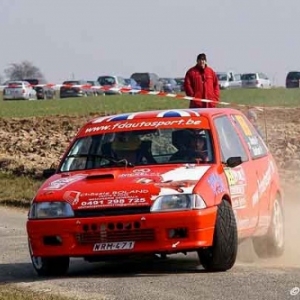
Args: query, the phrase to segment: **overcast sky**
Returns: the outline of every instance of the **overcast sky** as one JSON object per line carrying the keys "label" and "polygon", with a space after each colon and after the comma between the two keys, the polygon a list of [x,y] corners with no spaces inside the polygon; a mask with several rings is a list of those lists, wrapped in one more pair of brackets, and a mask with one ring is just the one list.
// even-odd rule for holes
{"label": "overcast sky", "polygon": [[278,84],[284,85],[286,73],[292,69],[300,70],[300,41],[299,37],[300,27],[300,0],[150,0],[0,0],[0,32],[1,36],[0,73],[12,62],[30,61],[40,68],[49,82],[59,82],[71,78],[72,72],[77,79],[96,79],[99,75],[110,74],[129,76],[134,72],[155,72],[160,76],[183,76],[188,68],[194,65],[197,54],[203,52],[207,53],[208,63],[217,71],[233,70],[237,72],[264,72]]}

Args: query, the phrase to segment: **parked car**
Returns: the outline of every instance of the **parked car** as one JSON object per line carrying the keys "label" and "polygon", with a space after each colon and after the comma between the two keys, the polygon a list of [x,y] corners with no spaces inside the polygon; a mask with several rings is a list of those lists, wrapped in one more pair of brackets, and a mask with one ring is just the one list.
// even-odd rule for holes
{"label": "parked car", "polygon": [[242,74],[241,78],[242,82],[242,87],[245,88],[270,88],[271,86],[271,82],[267,75],[263,73],[244,73],[246,74]]}
{"label": "parked car", "polygon": [[36,91],[37,93],[37,99],[51,99],[55,98],[56,94],[56,92],[53,86],[47,85],[47,82],[43,79],[29,78],[25,78],[22,80],[29,82]]}
{"label": "parked car", "polygon": [[97,80],[102,87],[106,89],[107,90],[104,90],[105,95],[118,95],[122,94],[122,91],[120,91],[121,88],[126,87],[126,83],[124,78],[120,76],[117,76],[106,75],[102,76],[99,76]]}
{"label": "parked car", "polygon": [[289,71],[286,77],[286,88],[299,88],[300,86],[300,71]]}
{"label": "parked car", "polygon": [[50,86],[47,86],[47,85],[46,81],[42,79],[28,78],[24,78],[24,81],[29,82],[37,94],[37,99],[51,99],[55,98],[56,92],[54,88]]}
{"label": "parked car", "polygon": [[104,95],[104,91],[102,89],[101,91],[101,86],[98,81],[88,80],[87,83],[91,85],[91,89],[93,90],[95,96],[97,96]]}
{"label": "parked car", "polygon": [[37,99],[42,100],[50,99],[54,99],[56,93],[54,89],[43,86],[35,86],[33,87],[37,94]]}
{"label": "parked car", "polygon": [[171,93],[177,93],[181,91],[181,87],[180,86],[175,79],[171,78],[160,78],[160,80],[162,84],[162,89],[164,92]]}
{"label": "parked car", "polygon": [[130,78],[126,78],[124,79],[125,81],[125,86],[130,89],[135,90],[137,91],[133,92],[130,92],[130,94],[134,94],[138,93],[141,89],[141,86],[137,84],[137,83],[134,79]]}
{"label": "parked car", "polygon": [[232,72],[218,72],[216,73],[218,80],[220,89],[228,89],[237,88],[241,88],[242,86],[241,74],[236,74]]}
{"label": "parked car", "polygon": [[91,88],[91,85],[85,80],[70,80],[68,81],[64,81],[61,87],[60,88],[60,98],[80,97],[94,96],[94,92]]}
{"label": "parked car", "polygon": [[36,92],[31,85],[31,84],[25,81],[9,81],[3,90],[3,100],[36,100],[37,98],[37,94]]}
{"label": "parked car", "polygon": [[29,251],[34,269],[40,275],[62,275],[67,272],[71,257],[81,257],[90,262],[102,261],[140,254],[164,256],[177,253],[197,252],[200,262],[207,271],[225,271],[234,267],[239,243],[246,239],[251,239],[257,255],[264,258],[281,256],[284,251],[284,201],[275,160],[256,130],[241,111],[228,108],[181,109],[128,113],[94,118],[81,128],[67,148],[57,168],[44,170],[45,180],[33,198],[28,215],[27,228]]}
{"label": "parked car", "polygon": [[177,83],[180,87],[180,91],[184,92],[185,91],[184,88],[184,80],[186,79],[182,78],[175,78],[175,79]]}
{"label": "parked car", "polygon": [[157,74],[153,73],[134,73],[129,77],[133,79],[141,86],[142,90],[153,91],[162,91],[162,84],[159,79],[159,77]]}

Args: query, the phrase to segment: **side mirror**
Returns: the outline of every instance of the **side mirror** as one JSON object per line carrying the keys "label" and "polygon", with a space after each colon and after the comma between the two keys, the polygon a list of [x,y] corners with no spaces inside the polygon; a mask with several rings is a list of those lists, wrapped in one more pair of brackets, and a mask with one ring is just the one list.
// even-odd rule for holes
{"label": "side mirror", "polygon": [[43,170],[43,175],[42,173],[43,178],[47,179],[54,175],[56,173],[56,169],[54,168],[51,168]]}
{"label": "side mirror", "polygon": [[226,164],[228,167],[233,168],[243,163],[242,158],[240,157],[230,157],[229,159],[228,157]]}

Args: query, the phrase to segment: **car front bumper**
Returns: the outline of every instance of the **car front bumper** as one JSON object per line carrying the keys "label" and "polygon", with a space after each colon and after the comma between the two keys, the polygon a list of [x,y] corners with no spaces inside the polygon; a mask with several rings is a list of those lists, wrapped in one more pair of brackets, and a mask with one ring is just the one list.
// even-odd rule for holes
{"label": "car front bumper", "polygon": [[[120,216],[77,218],[49,220],[28,220],[27,225],[27,232],[33,255],[42,257],[53,256],[86,257],[93,256],[128,255],[154,253],[175,253],[187,251],[194,251],[202,247],[212,246],[217,210],[216,206],[206,209],[183,212],[154,213]],[[130,243],[133,242],[134,247],[130,249],[122,249],[123,245]]]}

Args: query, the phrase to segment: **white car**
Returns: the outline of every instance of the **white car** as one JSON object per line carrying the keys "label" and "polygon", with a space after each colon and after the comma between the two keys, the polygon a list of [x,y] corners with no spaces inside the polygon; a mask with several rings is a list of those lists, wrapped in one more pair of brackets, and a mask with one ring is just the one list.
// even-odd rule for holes
{"label": "white car", "polygon": [[242,87],[245,88],[271,88],[271,82],[267,75],[263,73],[257,73],[246,73],[242,74],[241,78],[242,82]]}
{"label": "white car", "polygon": [[37,93],[29,83],[25,81],[9,81],[5,87],[3,91],[3,100],[36,100],[37,98]]}
{"label": "white car", "polygon": [[242,85],[241,76],[240,74],[235,74],[232,72],[217,72],[216,75],[217,75],[220,89],[228,89],[237,88],[241,88]]}
{"label": "white car", "polygon": [[97,80],[101,86],[107,89],[111,89],[109,90],[105,90],[105,95],[119,95],[123,92],[119,91],[119,89],[128,87],[127,86],[124,77],[111,75],[102,75],[104,76],[99,76]]}

